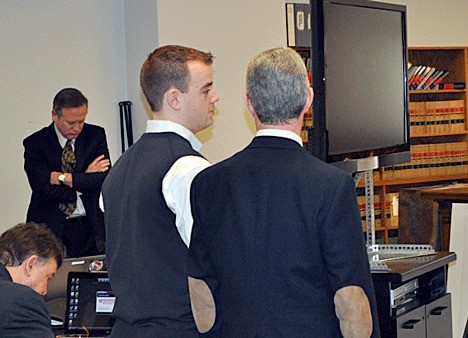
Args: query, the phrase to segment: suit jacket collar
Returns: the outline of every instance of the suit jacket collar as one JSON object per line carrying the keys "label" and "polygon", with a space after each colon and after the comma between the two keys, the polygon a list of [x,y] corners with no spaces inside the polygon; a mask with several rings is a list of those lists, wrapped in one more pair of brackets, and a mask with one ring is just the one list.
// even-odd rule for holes
{"label": "suit jacket collar", "polygon": [[2,265],[4,264],[0,264],[0,280],[11,281],[13,281],[11,276],[7,269]]}
{"label": "suit jacket collar", "polygon": [[282,137],[270,136],[256,136],[252,141],[247,148],[278,148],[295,150],[299,150],[306,151],[298,143],[293,140],[286,138]]}

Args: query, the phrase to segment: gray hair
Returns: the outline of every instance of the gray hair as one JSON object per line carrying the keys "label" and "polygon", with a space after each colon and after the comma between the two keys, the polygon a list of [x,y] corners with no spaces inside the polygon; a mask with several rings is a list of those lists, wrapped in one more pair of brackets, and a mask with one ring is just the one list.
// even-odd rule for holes
{"label": "gray hair", "polygon": [[256,56],[248,65],[246,79],[246,85],[247,95],[250,99],[260,121],[260,122],[273,125],[280,125],[285,123],[289,120],[299,117],[306,103],[310,86],[305,65],[299,54],[290,48],[275,48],[263,52]]}

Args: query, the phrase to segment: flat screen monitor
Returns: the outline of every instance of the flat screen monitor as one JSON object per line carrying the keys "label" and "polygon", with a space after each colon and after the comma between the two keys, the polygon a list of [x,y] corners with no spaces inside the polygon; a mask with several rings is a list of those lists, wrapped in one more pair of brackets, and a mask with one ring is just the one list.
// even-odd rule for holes
{"label": "flat screen monitor", "polygon": [[313,85],[316,93],[314,107],[314,129],[312,137],[314,155],[327,162],[335,163],[372,157],[378,157],[378,166],[391,165],[410,161],[409,122],[407,76],[406,7],[402,6],[371,1],[352,0],[311,1],[313,39],[312,43],[313,75]]}

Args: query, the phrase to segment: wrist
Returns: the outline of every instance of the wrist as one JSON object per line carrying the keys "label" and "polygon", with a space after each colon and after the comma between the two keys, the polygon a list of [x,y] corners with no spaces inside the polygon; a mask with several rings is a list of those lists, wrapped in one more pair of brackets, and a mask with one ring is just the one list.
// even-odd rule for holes
{"label": "wrist", "polygon": [[58,180],[60,184],[64,184],[65,183],[66,175],[65,173],[60,173],[58,176]]}

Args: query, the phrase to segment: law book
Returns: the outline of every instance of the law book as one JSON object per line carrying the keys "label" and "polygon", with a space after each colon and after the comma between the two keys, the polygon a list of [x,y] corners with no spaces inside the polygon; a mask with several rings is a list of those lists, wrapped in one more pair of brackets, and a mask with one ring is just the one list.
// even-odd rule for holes
{"label": "law book", "polygon": [[465,83],[463,82],[447,82],[443,83],[440,83],[438,87],[439,90],[460,89],[465,89]]}
{"label": "law book", "polygon": [[438,89],[438,87],[442,80],[449,74],[449,70],[445,70],[445,71],[438,76],[438,77],[433,83],[430,87],[431,90]]}
{"label": "law book", "polygon": [[449,101],[450,109],[450,131],[453,132],[457,132],[466,131],[465,126],[465,111],[464,100],[451,100],[453,101]]}
{"label": "law book", "polygon": [[429,67],[429,68],[425,75],[418,84],[416,88],[414,89],[419,90],[423,89],[424,86],[426,82],[433,74],[437,69],[434,67]]}
{"label": "law book", "polygon": [[386,202],[386,207],[387,221],[389,218],[389,222],[385,224],[388,226],[394,227],[398,227],[399,205],[399,193],[397,192],[395,193],[387,193],[385,198]]}
{"label": "law book", "polygon": [[414,74],[417,69],[418,71],[419,66],[415,65],[412,65],[410,63],[407,71],[407,77],[408,81],[411,79]]}
{"label": "law book", "polygon": [[423,90],[428,90],[432,84],[443,72],[443,70],[437,69],[436,70],[430,77],[426,82],[424,85]]}
{"label": "law book", "polygon": [[426,111],[425,102],[421,101],[409,101],[410,117],[410,134],[413,135],[422,134],[426,133],[427,124],[426,117]]}
{"label": "law book", "polygon": [[437,133],[436,128],[436,101],[427,101],[423,103],[425,104],[426,121],[426,133],[433,134]]}
{"label": "law book", "polygon": [[421,164],[422,160],[422,156],[421,145],[415,145],[414,148],[414,156],[412,159],[412,171],[411,175],[412,177],[416,177],[420,176],[420,172],[422,167]]}
{"label": "law book", "polygon": [[439,100],[441,101],[437,101],[436,108],[437,111],[440,115],[440,131],[441,133],[445,133],[450,132],[450,128],[451,108],[451,101],[443,101]]}
{"label": "law book", "polygon": [[422,162],[423,170],[421,171],[421,175],[422,177],[426,177],[430,176],[430,166],[429,151],[428,146],[427,144],[423,144],[421,145],[422,157]]}
{"label": "law book", "polygon": [[420,122],[419,119],[419,114],[418,114],[416,102],[410,101],[408,107],[409,105],[410,123],[410,135],[418,134],[418,127]]}
{"label": "law book", "polygon": [[286,3],[286,14],[287,34],[287,45],[290,47],[294,47],[296,46],[295,27],[295,20],[294,5],[296,4],[290,3]]}
{"label": "law book", "polygon": [[430,71],[432,68],[433,67],[425,66],[424,71],[418,75],[413,84],[411,89],[414,90],[416,90],[418,86],[425,77]]}
{"label": "law book", "polygon": [[422,74],[427,66],[419,66],[418,67],[415,71],[412,76],[409,80],[408,83],[410,91],[413,87],[417,80],[421,73]]}

